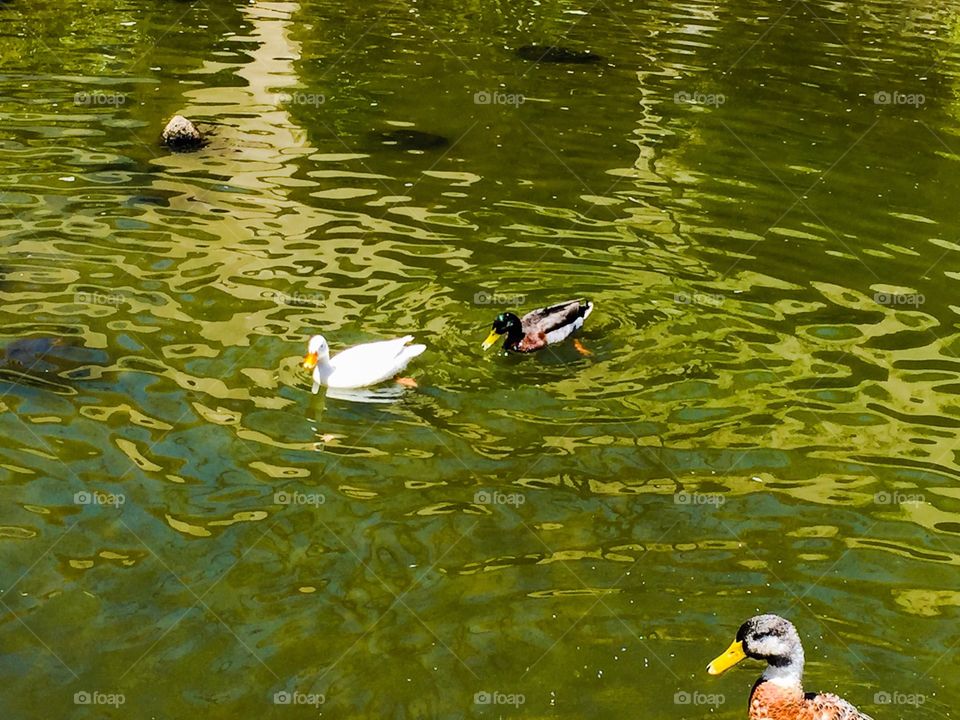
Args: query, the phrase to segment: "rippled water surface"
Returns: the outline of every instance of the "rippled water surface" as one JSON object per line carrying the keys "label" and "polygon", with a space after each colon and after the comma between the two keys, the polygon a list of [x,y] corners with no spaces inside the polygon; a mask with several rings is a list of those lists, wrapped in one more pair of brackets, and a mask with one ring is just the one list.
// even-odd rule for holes
{"label": "rippled water surface", "polygon": [[[791,617],[805,641],[808,689],[837,691],[878,719],[956,717],[960,647],[960,335],[960,4],[944,2],[435,2],[15,1],[0,3],[0,703],[5,718],[703,718],[742,718],[757,662],[715,679],[703,667],[758,610]],[[298,362],[309,334],[323,332],[334,348],[411,332],[429,348],[407,371],[419,383],[388,404],[313,395]],[[583,295],[597,304],[580,338],[588,356],[566,343],[532,358],[482,354],[479,345],[496,313]],[[196,154],[171,154],[158,144],[164,121],[179,111],[201,123],[211,142]],[[513,52],[523,45],[553,43],[603,56],[596,64],[534,63]]]}

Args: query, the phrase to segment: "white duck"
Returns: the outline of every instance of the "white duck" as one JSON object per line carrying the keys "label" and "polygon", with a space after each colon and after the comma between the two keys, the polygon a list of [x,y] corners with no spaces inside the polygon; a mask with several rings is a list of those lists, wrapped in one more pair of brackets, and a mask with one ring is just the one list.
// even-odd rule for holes
{"label": "white duck", "polygon": [[393,377],[404,369],[410,360],[424,352],[427,346],[421,344],[407,345],[414,337],[409,335],[395,339],[361,344],[347,349],[330,358],[328,343],[322,335],[315,335],[309,339],[307,354],[303,362],[304,369],[313,371],[313,392],[317,394],[320,385],[340,389],[353,389],[371,386]]}

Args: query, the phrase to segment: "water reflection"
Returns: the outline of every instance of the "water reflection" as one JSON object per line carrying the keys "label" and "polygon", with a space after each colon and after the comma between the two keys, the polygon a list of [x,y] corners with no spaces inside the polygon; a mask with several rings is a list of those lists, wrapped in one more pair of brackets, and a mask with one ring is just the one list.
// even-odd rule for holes
{"label": "water reflection", "polygon": [[398,402],[408,390],[404,386],[397,385],[383,387],[371,388],[363,388],[351,390],[330,388],[326,390],[326,397],[349,402],[380,404],[388,404]]}

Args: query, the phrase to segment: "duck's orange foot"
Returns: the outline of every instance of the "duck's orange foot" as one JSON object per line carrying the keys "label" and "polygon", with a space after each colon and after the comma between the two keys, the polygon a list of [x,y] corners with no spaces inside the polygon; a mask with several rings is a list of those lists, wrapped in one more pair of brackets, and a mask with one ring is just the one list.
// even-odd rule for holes
{"label": "duck's orange foot", "polygon": [[591,356],[593,353],[583,346],[579,339],[574,339],[573,344],[575,348],[581,355],[586,356]]}
{"label": "duck's orange foot", "polygon": [[396,380],[397,384],[409,388],[417,388],[418,384],[415,379],[408,377],[397,377]]}

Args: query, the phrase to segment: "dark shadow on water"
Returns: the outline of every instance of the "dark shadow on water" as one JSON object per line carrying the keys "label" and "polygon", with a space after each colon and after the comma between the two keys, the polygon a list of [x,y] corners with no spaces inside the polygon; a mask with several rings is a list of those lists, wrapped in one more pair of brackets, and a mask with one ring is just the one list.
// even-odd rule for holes
{"label": "dark shadow on water", "polygon": [[397,130],[379,131],[371,134],[371,139],[380,145],[392,149],[405,151],[414,150],[431,150],[443,148],[449,146],[449,140],[444,136],[413,129],[395,129]]}
{"label": "dark shadow on water", "polygon": [[587,50],[577,50],[564,47],[547,45],[533,45],[520,46],[515,50],[515,54],[522,59],[534,62],[565,64],[597,64],[605,61],[604,56]]}

